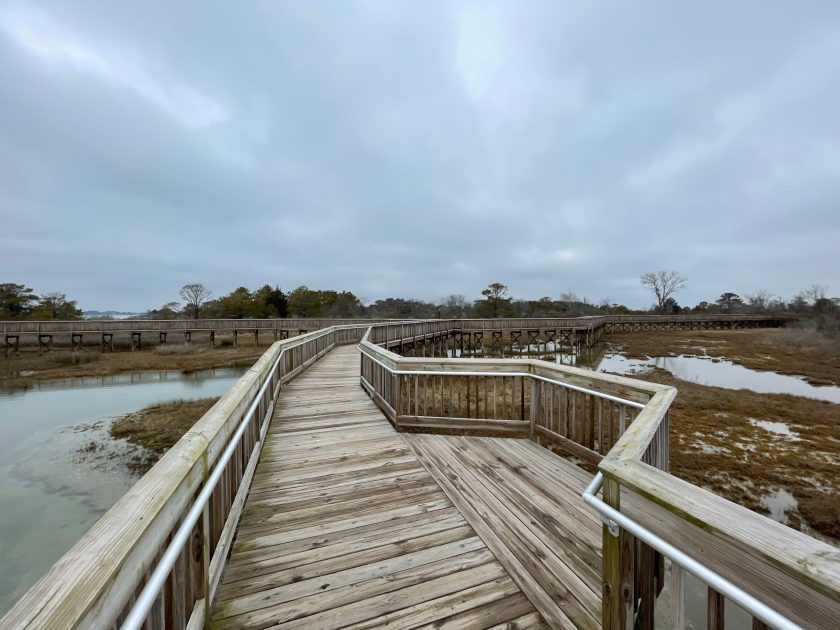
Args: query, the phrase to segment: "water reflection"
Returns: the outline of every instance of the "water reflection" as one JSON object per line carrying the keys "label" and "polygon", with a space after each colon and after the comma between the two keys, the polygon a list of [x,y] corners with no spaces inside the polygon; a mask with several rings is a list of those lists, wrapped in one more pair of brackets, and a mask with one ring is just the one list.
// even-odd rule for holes
{"label": "water reflection", "polygon": [[840,403],[840,387],[811,385],[804,378],[767,371],[752,370],[728,360],[704,356],[661,356],[644,359],[630,359],[620,354],[606,344],[597,344],[591,348],[580,348],[556,345],[552,342],[527,345],[515,345],[502,348],[480,348],[473,350],[447,350],[448,357],[525,358],[536,358],[561,364],[627,375],[647,371],[653,368],[664,369],[677,378],[704,385],[734,389],[747,389],[760,393],[783,393]]}
{"label": "water reflection", "polygon": [[609,353],[597,365],[597,370],[629,375],[655,367],[666,370],[678,378],[703,385],[734,389],[747,389],[760,393],[781,393],[818,399],[840,404],[840,387],[832,386],[814,386],[800,377],[785,375],[774,372],[753,370],[724,359],[694,356],[656,357],[645,359],[629,359],[619,354]]}
{"label": "water reflection", "polygon": [[144,455],[140,449],[108,437],[111,419],[154,403],[174,399],[193,399],[223,394],[247,368],[217,368],[190,373],[162,372],[64,380],[39,384],[23,389],[0,391],[0,542],[0,615],[88,530],[90,526],[132,486],[138,477],[125,465],[127,460]]}
{"label": "water reflection", "polygon": [[594,369],[609,349],[605,344],[598,344],[590,348],[576,347],[571,347],[551,342],[527,345],[515,345],[502,348],[492,348],[486,347],[470,350],[451,349],[447,350],[447,357],[452,358],[528,358],[545,360],[559,364]]}

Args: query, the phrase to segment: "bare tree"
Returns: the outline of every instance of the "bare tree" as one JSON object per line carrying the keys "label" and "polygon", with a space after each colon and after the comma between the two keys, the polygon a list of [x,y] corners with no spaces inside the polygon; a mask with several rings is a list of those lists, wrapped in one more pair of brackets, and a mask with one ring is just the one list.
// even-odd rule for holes
{"label": "bare tree", "polygon": [[828,287],[824,285],[814,284],[803,292],[805,298],[815,305],[821,300],[826,298]]}
{"label": "bare tree", "polygon": [[565,303],[565,308],[566,312],[570,315],[577,313],[578,307],[579,298],[572,290],[568,290],[568,291],[561,294],[560,299],[561,302]]}
{"label": "bare tree", "polygon": [[750,294],[746,294],[746,301],[752,310],[762,311],[766,310],[772,299],[772,295],[767,291],[762,289]]}
{"label": "bare tree", "polygon": [[210,290],[206,288],[203,284],[197,283],[191,283],[183,286],[180,291],[180,295],[185,303],[185,311],[192,312],[194,319],[198,319],[199,317],[201,306],[207,302],[211,298],[212,294]]}
{"label": "bare tree", "polygon": [[653,293],[657,301],[657,311],[664,314],[667,300],[677,291],[683,288],[687,282],[686,278],[676,271],[661,271],[657,272],[649,272],[642,275],[640,279],[642,285]]}
{"label": "bare tree", "polygon": [[463,317],[467,307],[467,302],[466,297],[462,294],[451,294],[441,299],[441,308],[446,317],[451,318],[459,318]]}

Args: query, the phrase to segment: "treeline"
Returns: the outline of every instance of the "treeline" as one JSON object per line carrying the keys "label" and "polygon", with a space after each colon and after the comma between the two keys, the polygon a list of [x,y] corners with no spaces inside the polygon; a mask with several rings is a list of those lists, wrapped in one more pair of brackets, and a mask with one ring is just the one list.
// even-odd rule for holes
{"label": "treeline", "polygon": [[700,302],[692,307],[680,306],[674,295],[685,286],[685,279],[674,272],[659,272],[642,276],[642,285],[651,290],[656,302],[647,309],[633,309],[605,298],[596,303],[569,291],[556,298],[547,296],[537,299],[517,299],[510,295],[509,286],[494,282],[481,292],[481,298],[470,300],[459,294],[449,295],[436,302],[396,297],[381,299],[367,305],[350,291],[318,290],[301,286],[287,293],[276,286],[265,285],[255,290],[240,287],[226,295],[214,298],[210,290],[200,284],[185,285],[180,292],[182,302],[172,302],[146,314],[151,318],[269,318],[273,317],[430,319],[435,318],[570,317],[607,314],[776,313],[792,313],[800,315],[827,315],[840,313],[840,298],[827,298],[827,287],[815,284],[788,300],[772,296],[768,291],[760,290],[742,296],[732,292],[724,292],[717,299]]}
{"label": "treeline", "polygon": [[77,306],[77,301],[68,300],[64,293],[52,292],[39,295],[34,293],[32,289],[23,284],[11,283],[0,283],[0,320],[77,320],[82,318],[82,312]]}
{"label": "treeline", "polygon": [[[676,272],[656,272],[641,276],[641,284],[650,291],[656,302],[647,309],[635,310],[606,298],[593,302],[568,290],[556,298],[547,296],[536,299],[518,299],[511,296],[508,286],[498,282],[490,284],[477,300],[453,293],[435,302],[397,297],[383,298],[367,305],[351,291],[321,290],[300,286],[287,293],[277,286],[265,285],[253,290],[241,286],[225,295],[214,297],[211,290],[199,283],[186,284],[180,291],[180,301],[174,301],[146,313],[145,317],[157,319],[196,318],[369,318],[392,319],[473,318],[519,317],[523,318],[566,317],[607,314],[752,313],[790,313],[834,322],[840,319],[840,299],[828,297],[826,286],[814,284],[787,301],[762,290],[742,295],[726,291],[717,298],[688,307],[679,304],[675,296],[686,284],[686,279]],[[0,319],[61,320],[81,319],[82,313],[75,302],[61,293],[36,294],[24,284],[0,283]]]}
{"label": "treeline", "polygon": [[[514,300],[508,293],[508,286],[495,282],[482,292],[483,298],[471,301],[459,294],[450,295],[437,302],[395,297],[381,299],[367,305],[351,291],[317,290],[302,285],[287,293],[277,286],[265,285],[253,291],[241,286],[225,296],[214,297],[211,291],[202,284],[193,283],[184,286],[180,292],[181,301],[168,303],[147,313],[147,317],[155,319],[198,318],[270,318],[274,317],[329,318],[429,319],[436,318],[556,317],[603,314],[605,309],[567,292],[557,300],[547,297],[536,300]],[[620,306],[622,312],[631,312],[626,307]]]}

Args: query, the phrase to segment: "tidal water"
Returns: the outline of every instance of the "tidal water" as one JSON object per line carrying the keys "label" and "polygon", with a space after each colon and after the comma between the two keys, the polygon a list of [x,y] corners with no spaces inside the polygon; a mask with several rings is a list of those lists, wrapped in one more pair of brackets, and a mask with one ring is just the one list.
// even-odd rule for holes
{"label": "tidal water", "polygon": [[655,367],[666,370],[678,378],[703,385],[734,389],[746,389],[760,393],[782,393],[840,403],[840,387],[832,386],[816,386],[809,383],[803,378],[774,372],[753,370],[724,359],[696,356],[681,356],[655,357],[642,360],[636,359],[629,359],[619,354],[607,353],[597,364],[597,370],[629,375]]}
{"label": "tidal water", "polygon": [[189,373],[167,372],[120,375],[112,377],[73,379],[40,384],[24,389],[0,391],[0,616],[113,505],[140,477],[125,464],[143,452],[122,440],[110,440],[108,429],[114,418],[154,403],[177,399],[193,399],[222,395],[247,368],[220,368]]}

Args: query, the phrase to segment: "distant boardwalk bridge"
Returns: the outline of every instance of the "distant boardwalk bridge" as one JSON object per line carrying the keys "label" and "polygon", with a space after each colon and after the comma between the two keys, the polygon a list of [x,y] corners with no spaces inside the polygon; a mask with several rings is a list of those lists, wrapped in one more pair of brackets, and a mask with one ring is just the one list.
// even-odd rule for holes
{"label": "distant boardwalk bridge", "polygon": [[[139,349],[145,344],[164,344],[171,341],[188,343],[195,339],[206,339],[215,344],[218,336],[229,336],[235,346],[241,335],[253,336],[254,343],[259,343],[260,335],[278,341],[335,325],[382,323],[386,320],[352,319],[282,319],[81,320],[75,321],[0,321],[6,355],[19,351],[21,343],[37,344],[41,350],[50,349],[57,340],[76,350],[90,343],[100,344],[103,350],[113,350],[116,339],[125,341],[132,350]],[[693,314],[672,316],[640,315],[529,319],[465,319],[451,320],[451,326],[446,332],[452,350],[472,350],[484,345],[497,349],[504,344],[534,344],[538,342],[578,348],[592,346],[604,333],[635,332],[653,330],[716,330],[782,326],[791,318],[777,315],[715,314]]]}
{"label": "distant boardwalk bridge", "polygon": [[[496,333],[536,332],[578,330],[589,343],[622,319],[590,318],[586,320],[450,320],[300,324],[296,335],[278,339],[240,380],[0,620],[0,628],[426,628],[685,628],[698,609],[707,628],[720,629],[735,612],[752,628],[836,628],[840,613],[840,550],[669,475],[669,408],[677,393],[674,388],[529,358],[452,358],[453,342]],[[753,325],[764,320],[717,319],[720,326]],[[166,332],[187,330],[187,322],[172,322]],[[655,327],[655,319],[631,323]]]}

